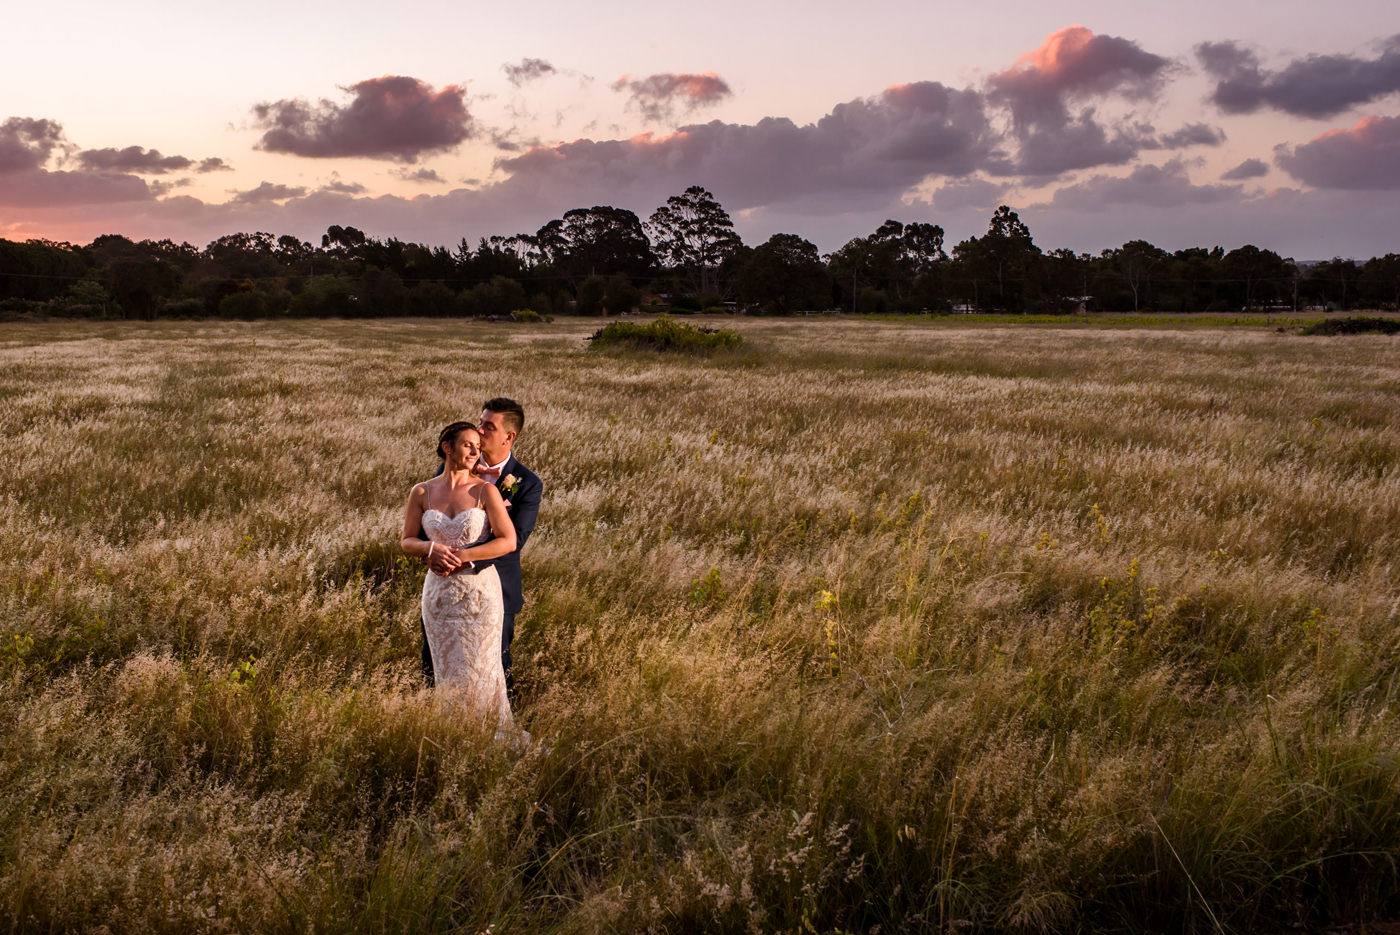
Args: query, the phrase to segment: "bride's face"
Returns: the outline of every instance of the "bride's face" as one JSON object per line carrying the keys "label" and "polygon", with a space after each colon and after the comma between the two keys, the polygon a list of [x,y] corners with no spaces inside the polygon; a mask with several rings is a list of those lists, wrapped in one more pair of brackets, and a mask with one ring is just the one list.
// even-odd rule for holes
{"label": "bride's face", "polygon": [[464,430],[458,434],[456,438],[443,446],[446,457],[448,470],[465,470],[478,462],[480,455],[480,446],[481,440],[479,434],[473,430]]}

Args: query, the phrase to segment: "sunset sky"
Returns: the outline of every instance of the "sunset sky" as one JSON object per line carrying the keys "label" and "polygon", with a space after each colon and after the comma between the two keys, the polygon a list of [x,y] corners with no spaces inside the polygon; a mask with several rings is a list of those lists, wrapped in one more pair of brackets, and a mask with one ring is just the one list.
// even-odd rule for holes
{"label": "sunset sky", "polygon": [[715,193],[751,245],[779,232],[800,233],[826,252],[890,219],[941,223],[950,243],[981,232],[998,203],[1018,209],[1040,246],[1095,252],[1140,237],[1166,248],[1253,243],[1301,260],[1400,252],[1400,17],[1389,0],[1179,2],[1172,4],[1001,2],[677,2],[382,3],[250,1],[218,7],[165,2],[31,4],[6,11],[7,46],[0,73],[0,238],[87,241],[104,232],[204,244],[223,233],[260,230],[316,241],[331,223],[434,245],[532,231],[571,208],[614,204],[646,217],[669,196],[697,183]]}

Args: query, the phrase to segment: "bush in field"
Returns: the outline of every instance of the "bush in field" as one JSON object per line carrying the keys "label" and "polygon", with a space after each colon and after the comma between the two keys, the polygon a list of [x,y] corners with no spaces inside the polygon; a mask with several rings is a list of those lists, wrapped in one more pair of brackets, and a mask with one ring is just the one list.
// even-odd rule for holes
{"label": "bush in field", "polygon": [[519,323],[539,323],[553,319],[549,316],[543,316],[535,310],[526,308],[513,310],[511,313],[513,320]]}
{"label": "bush in field", "polygon": [[642,350],[698,352],[737,348],[742,342],[742,337],[736,332],[725,329],[712,329],[675,321],[665,316],[648,324],[642,325],[625,322],[614,322],[601,329],[589,338],[594,349],[609,347],[626,347]]}
{"label": "bush in field", "polygon": [[1300,333],[1304,335],[1315,336],[1320,335],[1325,336],[1367,333],[1393,334],[1400,333],[1400,320],[1372,317],[1353,316],[1353,317],[1323,320],[1313,323],[1303,328]]}

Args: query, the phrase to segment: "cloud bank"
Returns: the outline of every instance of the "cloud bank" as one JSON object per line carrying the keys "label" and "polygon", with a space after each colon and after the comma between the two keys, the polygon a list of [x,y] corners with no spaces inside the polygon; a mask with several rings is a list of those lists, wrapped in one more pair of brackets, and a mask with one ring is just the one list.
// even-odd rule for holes
{"label": "cloud bank", "polygon": [[496,187],[513,191],[529,191],[558,204],[580,204],[603,191],[652,197],[660,190],[672,195],[680,179],[704,179],[711,190],[723,190],[735,209],[775,203],[804,203],[815,209],[845,209],[856,203],[886,204],[931,173],[959,176],[974,171],[989,149],[990,131],[981,96],[975,91],[952,89],[933,81],[891,87],[879,95],[839,104],[816,123],[800,126],[785,118],[767,118],[750,125],[715,122],[685,126],[670,135],[641,134],[626,140],[579,140],[550,147],[536,147],[495,164],[510,176]]}

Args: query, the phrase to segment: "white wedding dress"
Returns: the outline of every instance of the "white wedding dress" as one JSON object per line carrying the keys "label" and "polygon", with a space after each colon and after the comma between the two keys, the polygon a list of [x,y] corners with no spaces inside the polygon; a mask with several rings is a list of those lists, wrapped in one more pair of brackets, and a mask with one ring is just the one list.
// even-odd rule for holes
{"label": "white wedding dress", "polygon": [[[464,570],[445,577],[430,571],[425,575],[422,597],[422,616],[434,667],[435,684],[440,692],[501,735],[514,731],[502,663],[503,596],[496,568],[488,567],[476,574],[469,574]],[[458,550],[488,541],[492,535],[486,511],[476,506],[451,517],[434,508],[423,512],[422,527],[431,542]]]}

